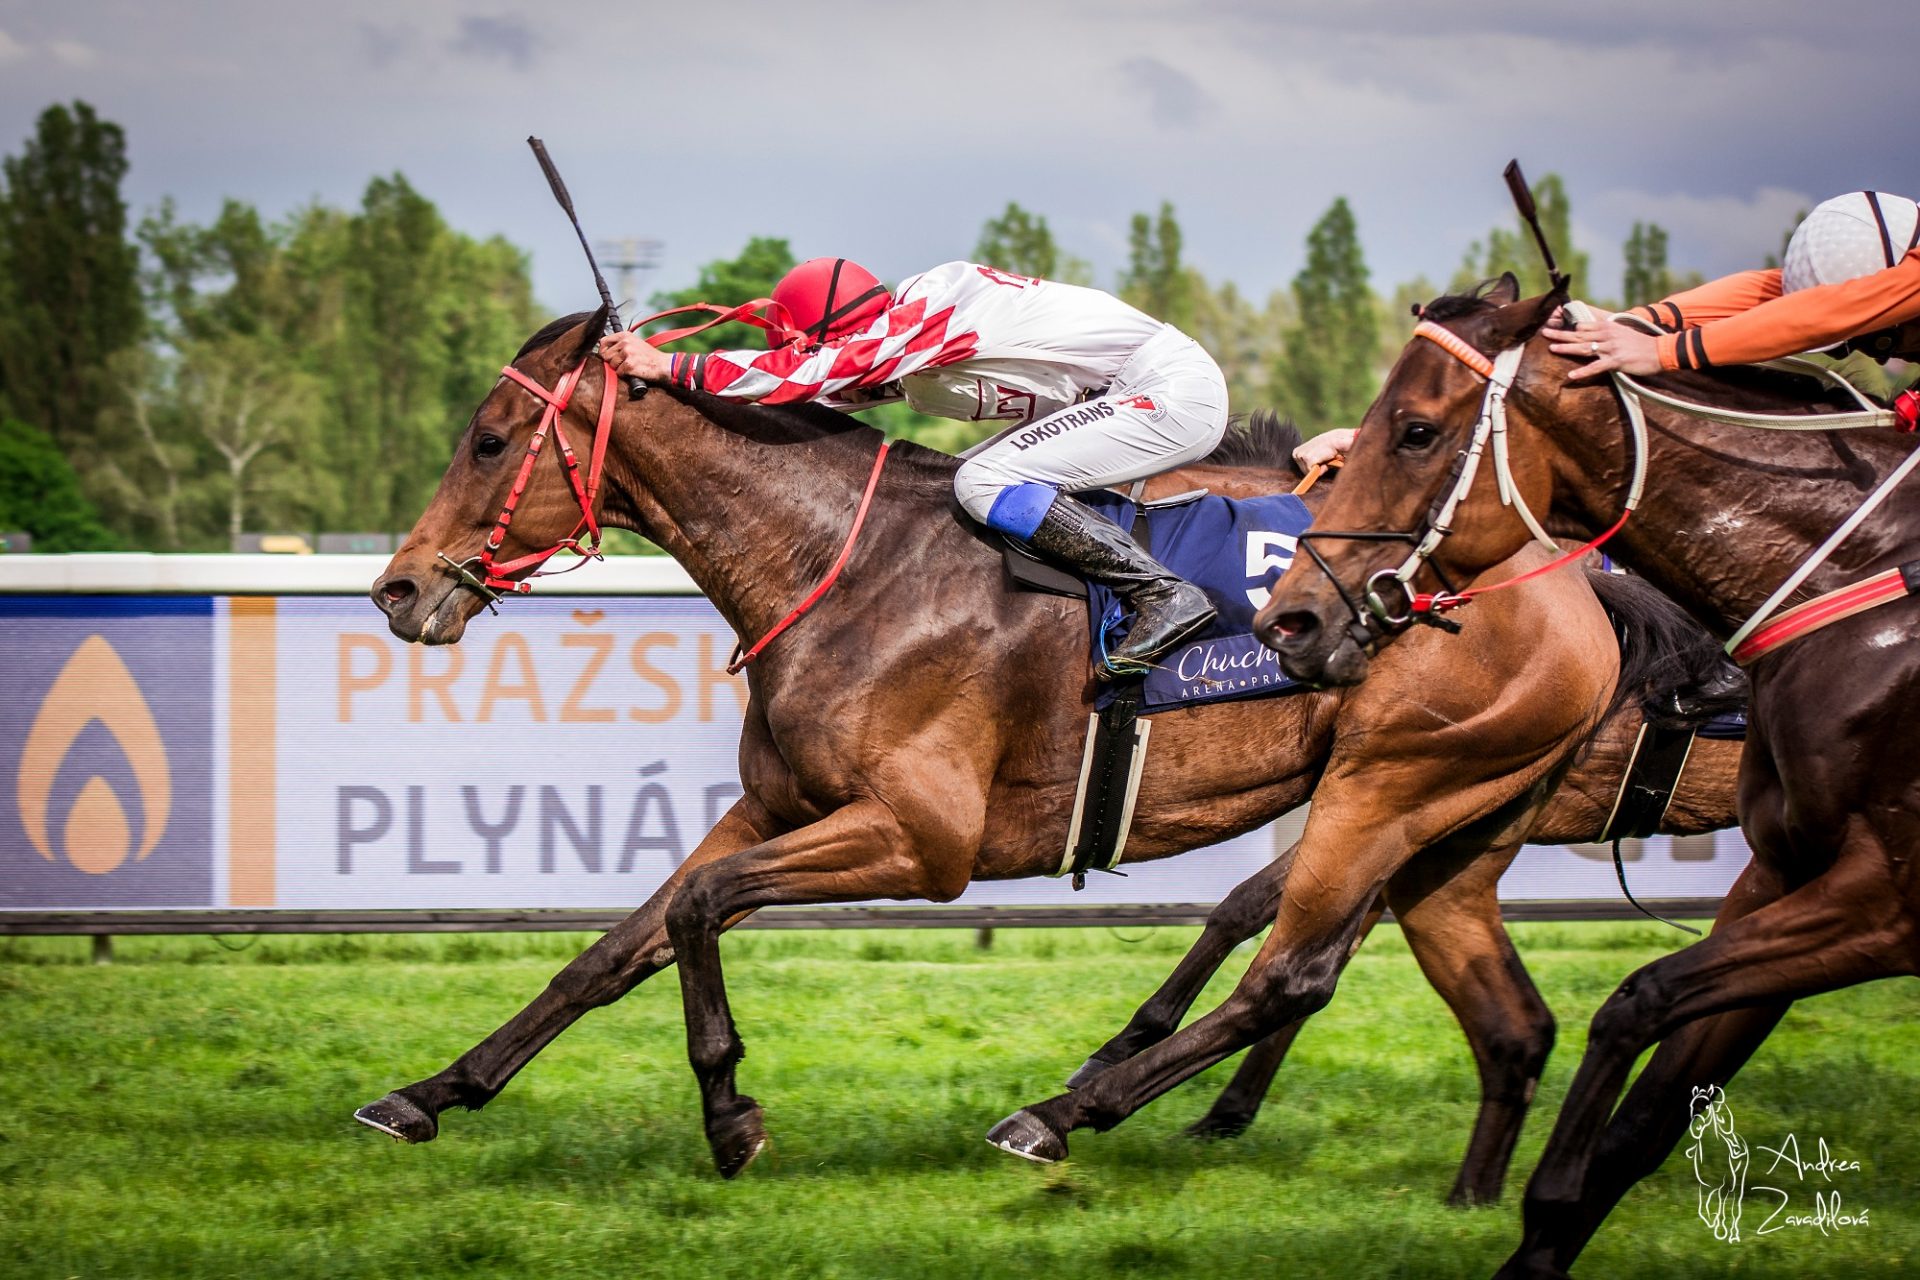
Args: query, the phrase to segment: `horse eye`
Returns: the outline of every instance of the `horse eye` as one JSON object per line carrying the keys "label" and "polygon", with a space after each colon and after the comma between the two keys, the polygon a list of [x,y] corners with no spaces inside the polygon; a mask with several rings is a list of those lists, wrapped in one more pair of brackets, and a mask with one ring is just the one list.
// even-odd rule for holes
{"label": "horse eye", "polygon": [[482,433],[475,442],[474,450],[477,457],[484,459],[495,458],[505,451],[507,441],[501,437],[490,433]]}
{"label": "horse eye", "polygon": [[1433,424],[1422,421],[1415,421],[1407,423],[1401,432],[1400,447],[1412,450],[1422,450],[1432,445],[1439,438],[1439,430]]}

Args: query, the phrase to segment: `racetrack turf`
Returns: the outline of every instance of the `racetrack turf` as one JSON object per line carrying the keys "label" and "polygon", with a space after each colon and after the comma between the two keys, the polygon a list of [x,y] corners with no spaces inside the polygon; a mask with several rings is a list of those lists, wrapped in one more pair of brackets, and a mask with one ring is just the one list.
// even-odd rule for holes
{"label": "racetrack turf", "polygon": [[[1015,1106],[1049,1095],[1167,971],[1193,930],[999,931],[985,953],[966,932],[735,933],[724,943],[736,1015],[749,1050],[740,1081],[766,1108],[774,1145],[738,1182],[722,1183],[708,1165],[671,973],[574,1027],[483,1113],[447,1113],[438,1142],[409,1149],[350,1122],[352,1108],[443,1065],[531,996],[584,939],[576,935],[260,939],[233,953],[210,939],[120,940],[115,965],[90,967],[83,939],[0,941],[0,1273],[21,1277],[726,1276],[1486,1276],[1517,1239],[1517,1195],[1574,1068],[1588,1015],[1625,972],[1686,940],[1653,924],[1530,924],[1513,932],[1562,1029],[1502,1205],[1468,1212],[1443,1208],[1478,1093],[1464,1044],[1392,927],[1370,940],[1280,1075],[1274,1102],[1242,1140],[1202,1145],[1181,1136],[1232,1068],[1216,1068],[1108,1134],[1076,1133],[1069,1164],[1037,1168],[988,1148],[981,1135]],[[1868,1225],[1759,1231],[1776,1198],[1749,1192],[1740,1244],[1719,1243],[1697,1217],[1690,1164],[1678,1152],[1618,1210],[1576,1273],[1601,1277],[1892,1275],[1920,1273],[1920,985],[1901,979],[1803,1002],[1728,1091],[1740,1134],[1755,1148],[1750,1182],[1786,1188],[1792,1214],[1811,1213],[1816,1186]],[[1792,1131],[1809,1161],[1819,1137],[1861,1170],[1799,1180],[1765,1153]]]}

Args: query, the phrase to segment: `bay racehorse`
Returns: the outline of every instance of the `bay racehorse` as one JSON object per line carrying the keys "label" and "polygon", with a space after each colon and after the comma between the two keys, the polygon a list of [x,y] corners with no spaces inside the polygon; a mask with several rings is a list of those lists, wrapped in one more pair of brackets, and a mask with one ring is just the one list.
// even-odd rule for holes
{"label": "bay racehorse", "polygon": [[[1367,676],[1370,649],[1388,644],[1370,678],[1433,661],[1430,649],[1400,652],[1421,629],[1379,624],[1365,594],[1379,589],[1387,619],[1404,620],[1415,603],[1393,587],[1409,546],[1433,533],[1431,563],[1458,582],[1507,559],[1529,536],[1517,504],[1523,500],[1553,531],[1590,539],[1619,524],[1607,548],[1722,638],[1732,638],[1817,547],[1913,458],[1914,437],[1889,430],[1763,431],[1647,404],[1644,456],[1639,459],[1623,402],[1610,387],[1566,383],[1569,364],[1535,335],[1563,301],[1556,293],[1520,301],[1511,275],[1478,295],[1438,300],[1392,370],[1364,422],[1344,480],[1319,514],[1321,569],[1302,554],[1258,617],[1291,673],[1344,684]],[[1920,607],[1906,597],[1920,547],[1920,494],[1898,489],[1806,579],[1800,595],[1824,594],[1878,575],[1881,607],[1833,611],[1833,624],[1749,657],[1753,724],[1738,780],[1741,822],[1756,856],[1725,900],[1710,937],[1632,973],[1593,1016],[1587,1050],[1525,1197],[1525,1234],[1508,1274],[1562,1274],[1628,1188],[1659,1165],[1688,1127],[1693,1092],[1725,1085],[1799,997],[1915,970],[1920,958],[1915,850],[1920,847],[1920,767],[1912,748],[1912,713],[1920,698]],[[1768,369],[1671,373],[1651,381],[1664,393],[1733,410],[1807,416],[1855,407],[1814,380]],[[1463,487],[1473,437],[1492,438],[1488,372],[1504,372],[1508,486],[1495,475]],[[1645,470],[1638,509],[1621,523],[1638,462]],[[1622,1101],[1619,1095],[1640,1052],[1659,1046]],[[1454,489],[1462,498],[1436,523]]]}
{"label": "bay racehorse", "polygon": [[[749,699],[739,754],[743,795],[647,903],[567,965],[527,1007],[445,1069],[361,1109],[361,1121],[410,1142],[430,1140],[446,1107],[480,1108],[571,1022],[676,962],[707,1137],[720,1172],[735,1176],[765,1144],[760,1107],[734,1083],[744,1048],[728,1008],[718,935],[760,907],[890,898],[952,900],[974,879],[1044,875],[1059,863],[1093,687],[1081,604],[1006,590],[999,548],[953,512],[951,458],[901,445],[875,485],[864,532],[832,594],[747,668]],[[469,422],[437,494],[371,593],[400,638],[452,644],[491,595],[581,529],[583,506],[610,525],[638,530],[673,554],[740,637],[763,636],[834,562],[881,436],[850,418],[819,407],[756,407],[661,388],[639,400],[606,399],[614,379],[591,353],[606,320],[601,312],[559,320],[531,338]],[[1621,653],[1593,592],[1579,575],[1554,575],[1486,610],[1479,647],[1432,645],[1436,666],[1354,691],[1221,704],[1157,716],[1126,858],[1160,858],[1247,831],[1319,793],[1295,867],[1358,894],[1353,926],[1399,864],[1430,850],[1435,878],[1527,828],[1607,704]],[[539,458],[530,446],[563,425],[592,448],[588,474]],[[1409,900],[1402,918],[1411,935],[1421,929],[1422,903]],[[1355,933],[1348,927],[1327,942],[1343,959]],[[504,561],[482,552],[493,529]],[[1365,854],[1357,879],[1346,864],[1355,849]]]}
{"label": "bay racehorse", "polygon": [[[1690,652],[1669,665],[1658,681],[1603,722],[1525,836],[1491,848],[1469,868],[1434,889],[1446,906],[1407,935],[1425,975],[1455,1014],[1467,1037],[1481,1083],[1481,1103],[1468,1146],[1448,1199],[1454,1205],[1488,1204],[1499,1198],[1506,1168],[1554,1038],[1555,1023],[1505,936],[1497,884],[1523,843],[1574,844],[1595,841],[1605,832],[1628,777],[1641,726],[1649,717],[1664,728],[1683,730],[1705,725],[1745,703],[1744,680],[1726,678],[1718,643],[1696,629]],[[1164,983],[1068,1083],[1073,1088],[1172,1033],[1231,951],[1272,923],[1295,851],[1289,850],[1232,891],[1210,915],[1200,937]],[[1736,738],[1696,736],[1660,816],[1659,831],[1682,836],[1718,830],[1735,824],[1734,782],[1743,743]],[[1292,1043],[1305,1023],[1303,1019],[1271,1033],[1253,1045],[1208,1112],[1187,1129],[1196,1138],[1235,1138],[1250,1128]],[[1404,901],[1423,885],[1418,874],[1405,874],[1389,892]],[[1604,602],[1627,588],[1613,575],[1595,575]],[[1389,894],[1380,896],[1363,925],[1362,941],[1385,911]]]}

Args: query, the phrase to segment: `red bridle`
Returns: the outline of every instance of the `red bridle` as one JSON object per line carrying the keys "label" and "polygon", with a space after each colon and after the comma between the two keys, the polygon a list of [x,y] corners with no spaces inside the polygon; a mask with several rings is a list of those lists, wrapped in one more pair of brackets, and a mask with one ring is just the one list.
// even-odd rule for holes
{"label": "red bridle", "polygon": [[[570,569],[603,556],[600,546],[602,536],[595,509],[615,408],[616,373],[610,363],[601,360],[604,376],[602,401],[588,469],[583,482],[575,453],[561,425],[562,418],[592,357],[563,375],[551,391],[509,364],[501,373],[542,400],[547,406],[532,436],[514,483],[480,555],[461,563],[439,553],[466,585],[474,587],[491,603],[504,593],[525,594],[532,590],[531,582],[510,576],[541,565],[562,551],[572,551],[582,559]],[[546,549],[504,561],[496,558],[550,432],[560,449],[563,470],[582,514],[571,533]],[[478,573],[468,567],[477,562]]]}

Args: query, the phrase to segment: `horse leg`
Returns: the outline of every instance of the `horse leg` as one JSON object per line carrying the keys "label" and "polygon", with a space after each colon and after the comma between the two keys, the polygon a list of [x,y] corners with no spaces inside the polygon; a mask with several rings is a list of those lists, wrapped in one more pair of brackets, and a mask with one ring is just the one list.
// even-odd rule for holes
{"label": "horse leg", "polygon": [[[1251,1126],[1289,1049],[1306,1022],[1301,1018],[1257,1041],[1248,1050],[1230,1082],[1222,1091],[1206,1114],[1185,1129],[1189,1136],[1210,1139],[1237,1138]],[[1353,952],[1357,951],[1385,912],[1385,898],[1377,898],[1353,943]]]}
{"label": "horse leg", "polygon": [[[1659,1045],[1608,1122],[1590,1167],[1577,1210],[1538,1223],[1529,1219],[1522,1242],[1502,1273],[1515,1275],[1557,1275],[1569,1268],[1608,1214],[1631,1187],[1661,1165],[1691,1120],[1689,1101],[1694,1085],[1725,1085],[1765,1039],[1791,1004],[1783,1001],[1711,1015],[1681,1027]],[[1782,896],[1786,887],[1775,874],[1756,860],[1743,870],[1716,914],[1715,932]]]}
{"label": "horse leg", "polygon": [[1417,860],[1389,883],[1387,894],[1421,970],[1461,1024],[1475,1059],[1481,1086],[1481,1102],[1467,1150],[1447,1202],[1456,1207],[1493,1203],[1499,1198],[1508,1164],[1556,1034],[1553,1016],[1526,973],[1500,918],[1497,881],[1519,848],[1517,840],[1479,854],[1464,869],[1427,889],[1417,879],[1425,870]]}
{"label": "horse leg", "polygon": [[966,887],[984,823],[984,787],[969,805],[955,802],[954,788],[908,787],[898,796],[857,800],[808,825],[702,867],[689,875],[667,908],[666,929],[679,963],[690,1062],[701,1090],[705,1130],[717,1169],[726,1178],[736,1177],[766,1145],[761,1107],[736,1087],[735,1068],[746,1052],[731,1015],[718,944],[725,923],[739,915],[769,906],[857,901],[873,898],[927,898],[950,901]]}
{"label": "horse leg", "polygon": [[987,1141],[1009,1153],[1044,1164],[1067,1156],[1067,1134],[1080,1127],[1108,1130],[1161,1094],[1282,1026],[1307,1016],[1326,1004],[1386,874],[1369,875],[1369,864],[1385,850],[1368,850],[1364,839],[1316,841],[1315,827],[1335,827],[1318,803],[1271,934],[1234,990],[1219,1007],[1125,1062],[1109,1068],[1082,1088],[1019,1110],[991,1129]]}
{"label": "horse leg", "polygon": [[592,944],[551,979],[546,989],[511,1019],[440,1072],[360,1108],[354,1115],[360,1122],[407,1143],[423,1143],[436,1137],[438,1114],[451,1105],[477,1111],[500,1092],[513,1076],[567,1027],[591,1009],[613,1003],[648,978],[674,962],[665,927],[667,905],[688,875],[705,864],[758,843],[774,828],[759,806],[744,798],[734,804],[675,872],[642,906]]}
{"label": "horse leg", "polygon": [[1067,1089],[1081,1088],[1105,1070],[1171,1035],[1194,1001],[1236,946],[1255,936],[1272,921],[1287,874],[1299,846],[1298,842],[1236,887],[1210,912],[1202,933],[1161,987],[1140,1006],[1124,1029],[1098,1049],[1069,1077]]}
{"label": "horse leg", "polygon": [[[1857,839],[1827,871],[1807,883],[1716,929],[1707,939],[1647,965],[1628,977],[1599,1010],[1592,1021],[1587,1050],[1525,1197],[1525,1241],[1506,1269],[1509,1274],[1535,1274],[1562,1250],[1558,1242],[1591,1235],[1584,1197],[1592,1162],[1620,1089],[1640,1052],[1696,1019],[1737,1010],[1756,1010],[1755,1016],[1727,1021],[1712,1034],[1698,1033],[1698,1044],[1716,1052],[1710,1064],[1729,1077],[1783,1008],[1794,999],[1915,970],[1914,922],[1888,871],[1890,861],[1878,846]],[[1652,1100],[1664,1084],[1676,1089],[1682,1081],[1657,1078],[1643,1098]],[[1685,1041],[1669,1062],[1701,1051]],[[1622,1115],[1622,1131],[1634,1124],[1659,1124]]]}

